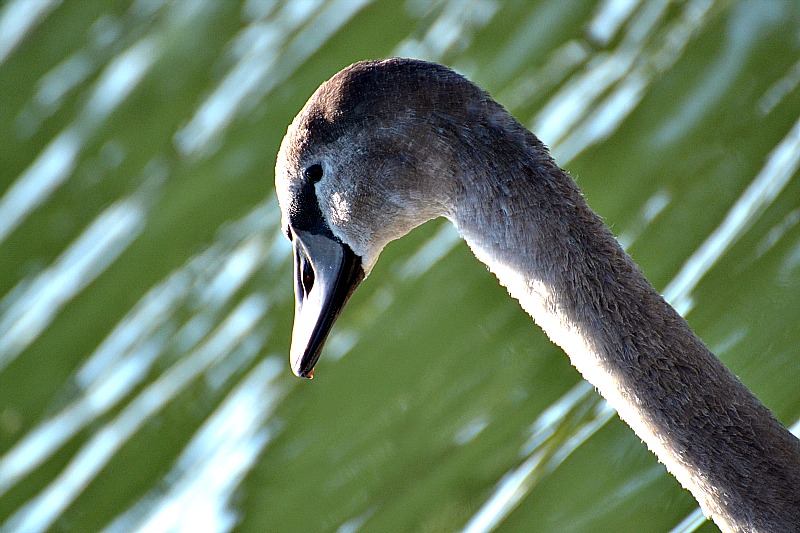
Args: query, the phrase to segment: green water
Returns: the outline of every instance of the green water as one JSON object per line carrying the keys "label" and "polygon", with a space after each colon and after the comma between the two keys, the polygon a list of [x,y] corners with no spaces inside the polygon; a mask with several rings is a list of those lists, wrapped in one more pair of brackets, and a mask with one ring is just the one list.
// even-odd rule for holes
{"label": "green water", "polygon": [[287,358],[293,309],[289,246],[279,231],[272,183],[275,153],[287,125],[317,85],[354,60],[405,54],[446,63],[483,85],[549,145],[654,284],[681,310],[702,338],[789,427],[800,420],[800,297],[800,3],[772,1],[385,1],[351,0],[279,2],[11,0],[0,7],[0,531],[456,531],[716,531],[713,525],[692,520],[697,505],[586,383],[442,221],[430,223],[390,246],[339,320],[312,382],[292,377]]}

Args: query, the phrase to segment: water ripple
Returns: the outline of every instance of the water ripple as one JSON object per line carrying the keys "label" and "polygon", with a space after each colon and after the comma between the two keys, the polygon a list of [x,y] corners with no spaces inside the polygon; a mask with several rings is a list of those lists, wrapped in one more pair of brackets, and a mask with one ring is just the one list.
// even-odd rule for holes
{"label": "water ripple", "polygon": [[29,32],[63,1],[61,0],[16,0],[6,4],[0,15],[0,64],[2,64]]}
{"label": "water ripple", "polygon": [[92,437],[77,453],[62,472],[40,493],[32,498],[0,527],[2,532],[29,533],[45,531],[53,522],[107,464],[124,443],[136,433],[142,425],[211,365],[231,352],[250,334],[268,308],[266,300],[258,295],[252,295],[240,303],[220,324],[203,344],[177,362],[136,396],[121,413],[110,422],[93,433]]}
{"label": "water ripple", "polygon": [[776,198],[800,167],[800,120],[797,120],[786,136],[770,153],[764,166],[728,212],[721,223],[709,236],[684,264],[679,272],[667,286],[662,294],[682,315],[688,313],[694,304],[690,293],[703,277],[729,248],[750,226]]}
{"label": "water ripple", "polygon": [[0,308],[5,309],[0,318],[0,371],[41,334],[57,315],[61,308],[112,264],[135,239],[143,229],[146,216],[145,206],[134,200],[122,200],[107,208],[61,256],[48,268],[32,280],[22,282],[18,289],[13,290],[0,303]]}
{"label": "water ripple", "polygon": [[272,357],[261,362],[232,390],[206,422],[199,429],[178,458],[174,467],[165,477],[170,482],[167,491],[160,487],[145,495],[127,511],[121,514],[103,532],[118,533],[130,531],[147,532],[200,531],[228,532],[238,521],[238,515],[229,508],[231,498],[245,474],[274,435],[269,429],[263,429],[267,420],[288,390],[278,382],[284,368],[283,360]]}

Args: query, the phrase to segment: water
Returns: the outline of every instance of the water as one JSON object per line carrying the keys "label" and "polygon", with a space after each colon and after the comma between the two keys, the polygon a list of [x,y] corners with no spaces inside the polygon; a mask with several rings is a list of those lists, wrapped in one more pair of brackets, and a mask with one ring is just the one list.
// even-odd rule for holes
{"label": "water", "polygon": [[484,86],[549,145],[645,272],[723,360],[787,425],[800,426],[798,323],[800,316],[800,58],[798,5],[790,0],[736,3],[720,0],[559,2],[310,0],[219,2],[9,0],[0,5],[0,328],[0,531],[715,531],[697,515],[695,503],[530,321],[444,222],[432,222],[389,247],[338,323],[311,383],[295,379],[286,360],[293,312],[289,246],[280,233],[272,188],[274,157],[285,128],[317,85],[354,60],[399,54],[446,62]]}

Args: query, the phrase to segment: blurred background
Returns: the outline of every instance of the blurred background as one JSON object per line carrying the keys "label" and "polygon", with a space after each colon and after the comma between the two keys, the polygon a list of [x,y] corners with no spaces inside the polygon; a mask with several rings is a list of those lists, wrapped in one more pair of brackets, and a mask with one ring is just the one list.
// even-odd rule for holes
{"label": "blurred background", "polygon": [[319,83],[354,61],[399,54],[446,63],[483,86],[548,144],[647,275],[729,367],[796,433],[800,416],[800,178],[800,4],[794,0],[596,0],[429,0],[178,1],[8,0],[0,9],[0,531],[337,531],[549,531],[712,532],[694,502],[471,254],[448,223],[435,220],[390,246],[340,318],[311,382],[292,377],[287,358],[293,312],[290,246],[280,232],[273,186],[275,153],[290,121]]}

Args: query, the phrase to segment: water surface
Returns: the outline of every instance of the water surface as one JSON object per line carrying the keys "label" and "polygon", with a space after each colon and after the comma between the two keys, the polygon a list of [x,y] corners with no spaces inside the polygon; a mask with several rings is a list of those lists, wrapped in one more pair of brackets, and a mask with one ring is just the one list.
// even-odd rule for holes
{"label": "water surface", "polygon": [[731,2],[723,0],[558,2],[321,0],[216,2],[8,0],[0,6],[0,469],[0,531],[683,531],[716,531],[698,514],[696,504],[475,259],[448,223],[434,220],[388,248],[341,318],[311,382],[292,377],[287,358],[293,310],[290,247],[280,233],[272,183],[275,153],[288,123],[319,83],[355,60],[402,54],[447,63],[483,86],[545,141],[658,289],[683,313],[702,338],[787,425],[798,427],[800,292],[800,6],[794,1]]}

